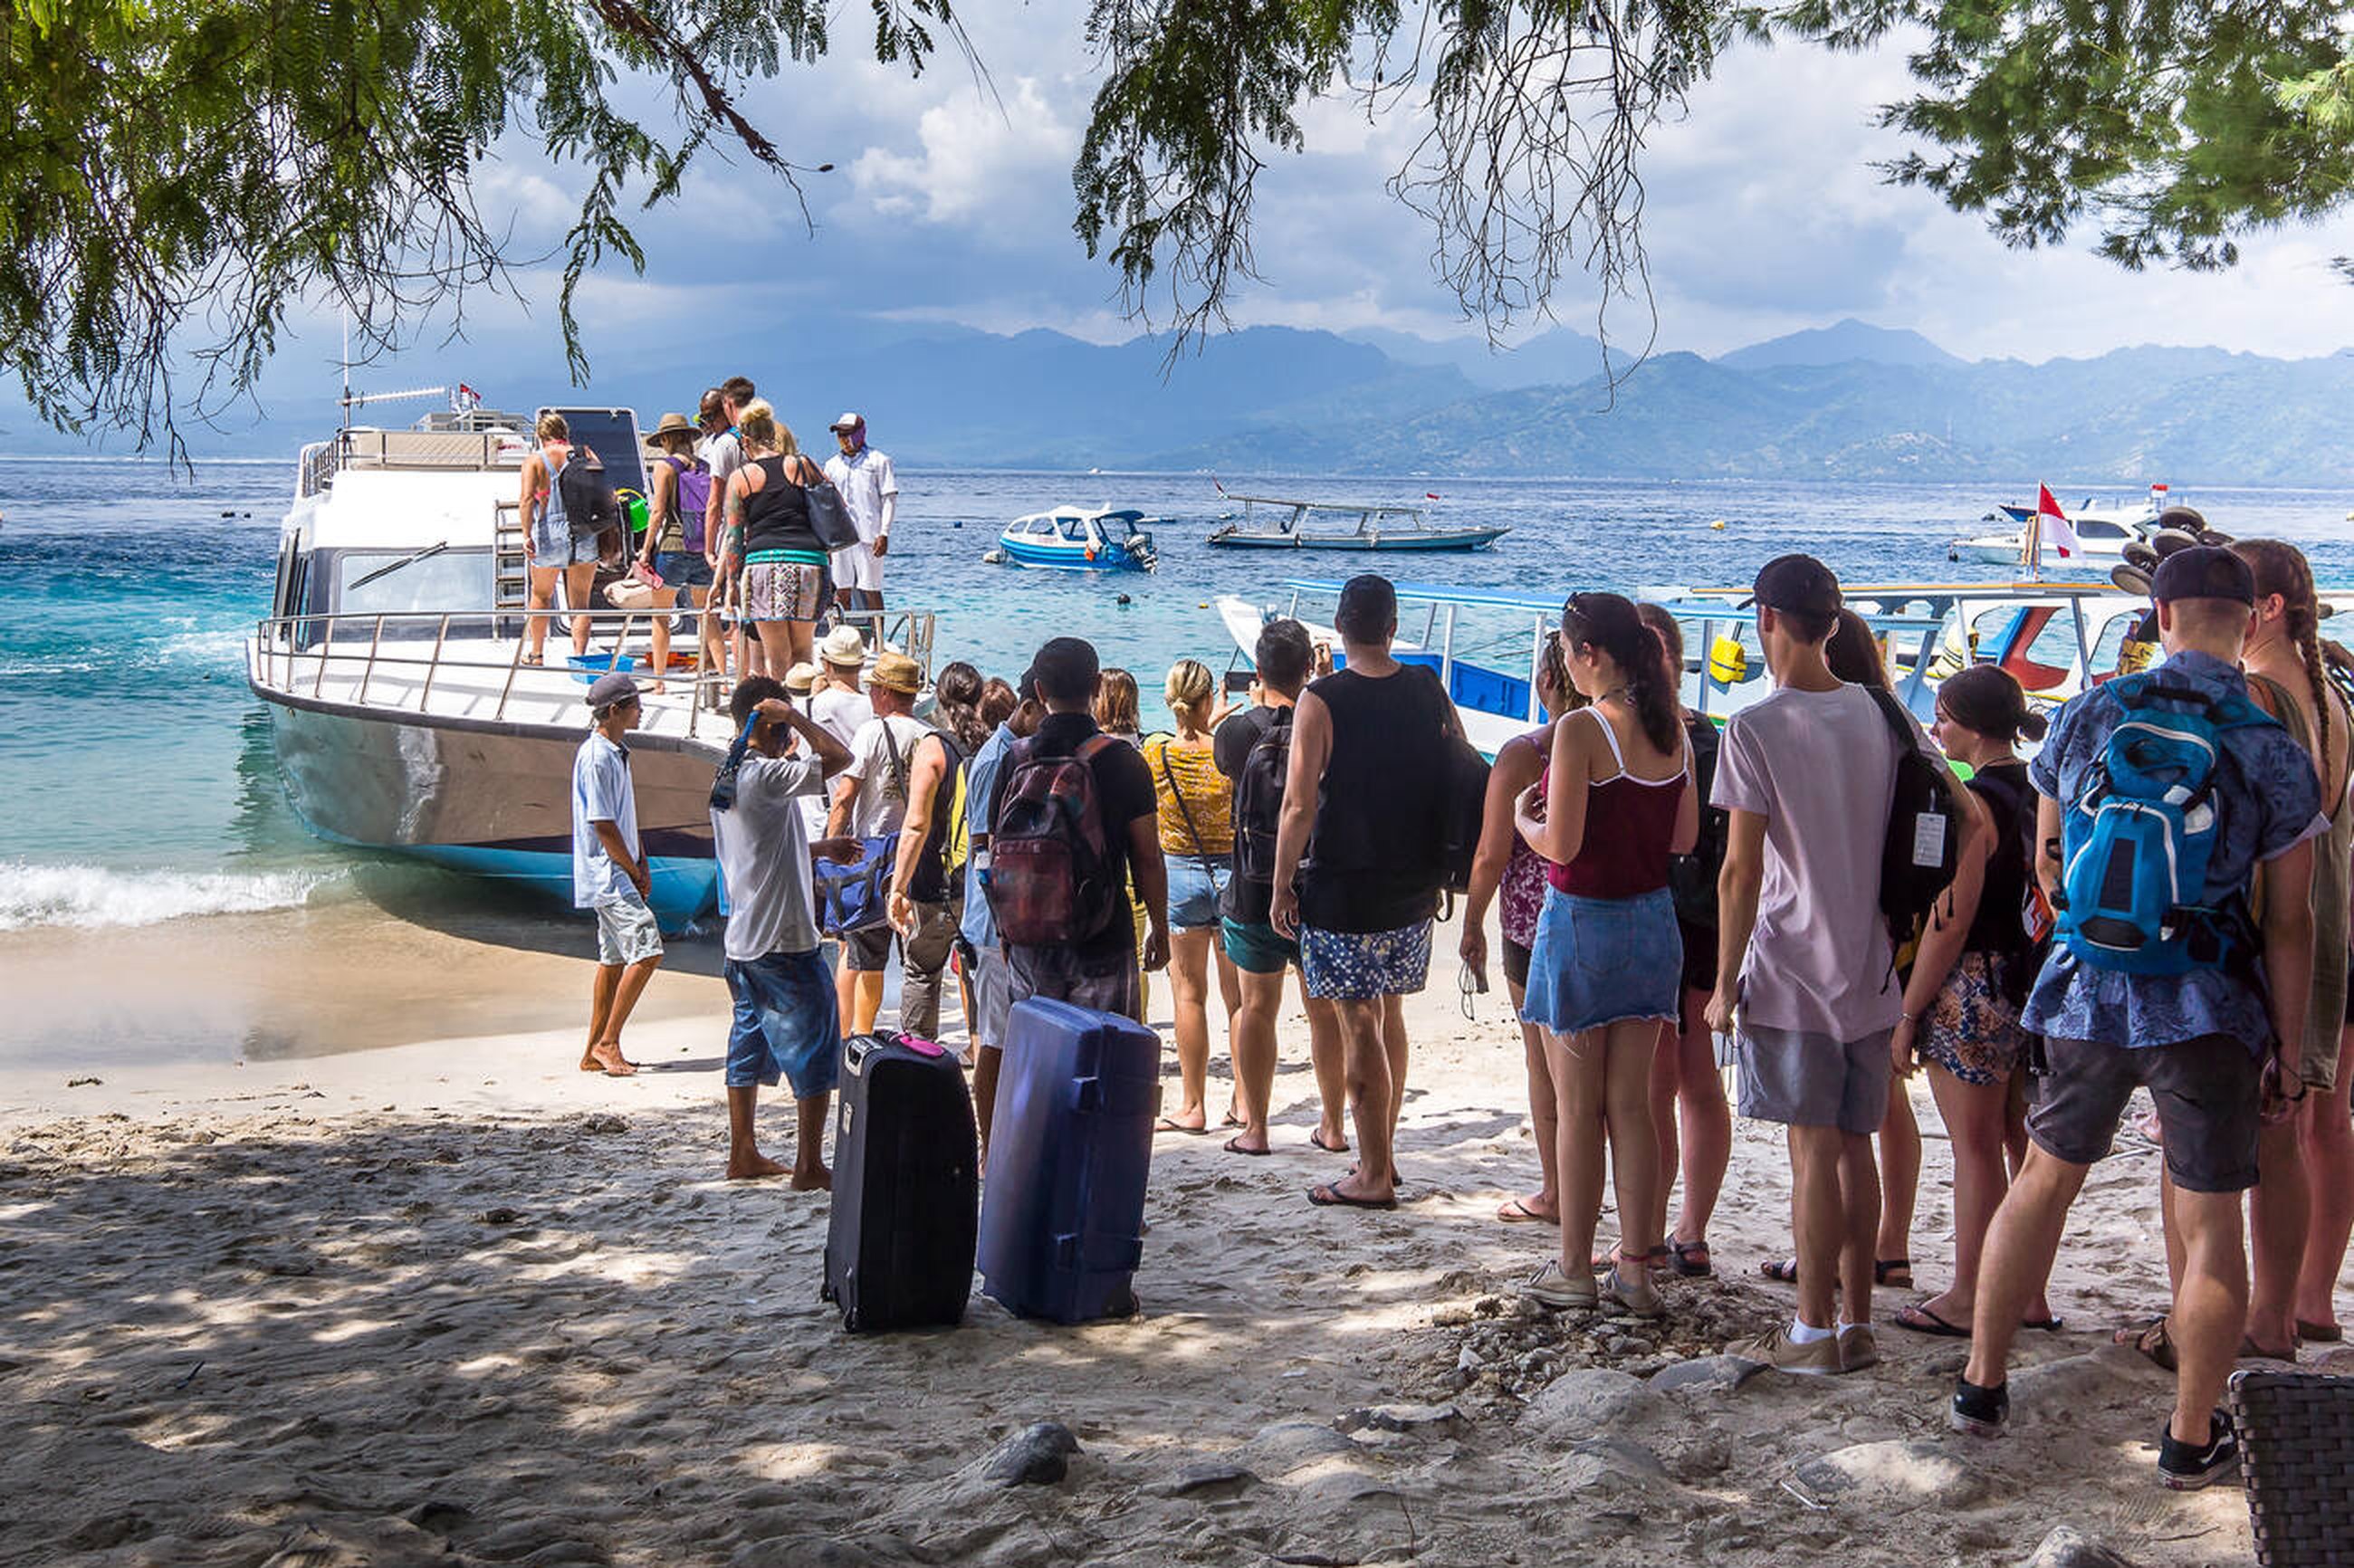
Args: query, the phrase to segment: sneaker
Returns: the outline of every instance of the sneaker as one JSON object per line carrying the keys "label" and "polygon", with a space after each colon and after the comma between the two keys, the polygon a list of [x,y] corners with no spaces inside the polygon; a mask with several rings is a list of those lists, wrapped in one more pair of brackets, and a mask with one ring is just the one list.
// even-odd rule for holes
{"label": "sneaker", "polygon": [[1626,1314],[1641,1319],[1662,1319],[1667,1313],[1665,1302],[1647,1275],[1638,1282],[1628,1282],[1614,1266],[1597,1283],[1600,1298]]}
{"label": "sneaker", "polygon": [[2163,1430],[2158,1464],[2160,1482],[2171,1490],[2200,1489],[2221,1480],[2237,1478],[2239,1453],[2235,1432],[2227,1414],[2219,1408],[2211,1414],[2209,1441],[2201,1446],[2182,1443],[2172,1437],[2170,1421]]}
{"label": "sneaker", "polygon": [[1991,1436],[1999,1435],[2008,1418],[2010,1405],[2005,1383],[1988,1387],[1970,1383],[1965,1378],[1958,1378],[1948,1409],[1948,1423],[1954,1431],[1972,1436]]}
{"label": "sneaker", "polygon": [[1839,1375],[1843,1370],[1839,1339],[1831,1334],[1802,1345],[1791,1339],[1789,1328],[1784,1324],[1762,1335],[1729,1345],[1724,1353],[1733,1358],[1798,1375],[1823,1376]]}
{"label": "sneaker", "polygon": [[1590,1276],[1575,1277],[1564,1272],[1557,1260],[1549,1259],[1522,1287],[1522,1294],[1543,1307],[1555,1310],[1593,1308],[1598,1303],[1599,1288]]}
{"label": "sneaker", "polygon": [[1842,1371],[1851,1372],[1865,1370],[1877,1364],[1876,1340],[1873,1330],[1869,1324],[1853,1324],[1838,1333],[1838,1341]]}

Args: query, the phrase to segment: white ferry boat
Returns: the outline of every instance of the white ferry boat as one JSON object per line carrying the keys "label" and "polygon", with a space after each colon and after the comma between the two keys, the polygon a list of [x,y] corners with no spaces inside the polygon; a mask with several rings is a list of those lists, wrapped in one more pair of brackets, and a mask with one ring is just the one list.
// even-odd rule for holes
{"label": "white ferry boat", "polygon": [[[399,853],[571,899],[570,784],[573,756],[589,726],[584,694],[595,677],[617,667],[666,685],[648,697],[628,745],[655,914],[673,931],[714,907],[717,890],[706,803],[714,770],[732,737],[726,715],[706,705],[722,698],[725,677],[703,667],[699,636],[680,635],[671,671],[651,670],[649,612],[566,606],[550,611],[544,667],[525,663],[527,588],[518,494],[533,418],[474,411],[429,415],[412,429],[348,428],[302,450],[292,503],[283,520],[272,606],[247,644],[248,683],[268,707],[281,774],[295,809],[313,832],[334,842]],[[644,490],[641,433],[631,409],[563,409],[576,443],[594,450],[619,489]],[[933,625],[928,614],[869,616],[868,642],[906,652],[929,673]],[[579,615],[590,621],[588,653],[573,656],[568,630]]]}

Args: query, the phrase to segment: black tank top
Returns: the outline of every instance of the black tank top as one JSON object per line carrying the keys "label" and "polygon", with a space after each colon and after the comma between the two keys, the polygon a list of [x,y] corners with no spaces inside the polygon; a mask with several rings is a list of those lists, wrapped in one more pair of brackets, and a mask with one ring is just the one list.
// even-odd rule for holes
{"label": "black tank top", "polygon": [[762,458],[754,464],[764,474],[764,484],[750,496],[746,507],[744,549],[748,555],[755,551],[789,550],[825,553],[811,527],[805,491],[786,476],[784,458]]}
{"label": "black tank top", "polygon": [[2032,819],[2022,821],[2023,814],[2036,810],[2036,799],[2023,762],[1997,763],[1978,771],[1968,785],[1988,805],[1994,821],[1994,837],[1986,869],[1979,900],[1965,941],[1966,952],[2008,954],[2021,950],[2026,946],[2021,916],[2030,871],[2026,851],[2033,831]]}
{"label": "black tank top", "polygon": [[1439,840],[1444,787],[1442,736],[1451,705],[1433,672],[1406,664],[1389,676],[1371,677],[1345,668],[1309,687],[1331,713],[1332,739],[1300,887],[1303,920],[1320,929],[1360,932],[1394,929],[1430,916],[1441,878]]}
{"label": "black tank top", "polygon": [[[918,851],[916,869],[910,877],[909,896],[916,903],[938,904],[948,901],[961,882],[952,885],[946,869],[945,857],[950,814],[964,758],[960,747],[946,730],[935,730],[928,738],[937,740],[943,750],[945,768],[936,791],[930,825]],[[912,752],[907,759],[911,770],[914,760]]]}

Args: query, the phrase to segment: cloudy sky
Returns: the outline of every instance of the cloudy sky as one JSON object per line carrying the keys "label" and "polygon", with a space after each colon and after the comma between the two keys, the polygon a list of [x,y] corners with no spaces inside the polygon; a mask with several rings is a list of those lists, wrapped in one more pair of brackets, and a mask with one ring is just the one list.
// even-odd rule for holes
{"label": "cloudy sky", "polygon": [[[1919,331],[1966,357],[2085,355],[2136,343],[2211,344],[2285,356],[2326,353],[2354,342],[2354,289],[2335,280],[2327,259],[2354,250],[2354,221],[2255,237],[2231,275],[2126,274],[2076,248],[2014,252],[1925,193],[1884,186],[1869,165],[1899,145],[1870,124],[1872,107],[1902,92],[1903,58],[1742,47],[1693,94],[1688,116],[1651,138],[1646,228],[1660,319],[1659,345],[1709,353],[1847,315]],[[1106,342],[1131,335],[1107,266],[1087,261],[1072,232],[1070,173],[1096,77],[1073,0],[969,12],[993,97],[947,51],[918,81],[864,58],[863,12],[843,11],[832,58],[757,89],[748,107],[797,162],[837,166],[809,180],[813,237],[779,184],[747,166],[707,163],[682,207],[645,217],[650,265],[642,281],[609,267],[589,295],[600,317],[669,339],[721,340],[731,311],[871,312],[1008,331],[1041,325]],[[1345,101],[1313,107],[1305,155],[1276,157],[1260,187],[1257,250],[1264,278],[1235,302],[1238,322],[1403,329],[1431,336],[1470,333],[1429,267],[1430,231],[1383,191],[1420,132],[1409,113],[1372,124]],[[483,171],[485,205],[513,205],[523,234],[554,237],[569,213],[570,172],[509,161]],[[1554,302],[1564,322],[1590,328],[1597,293],[1574,278]],[[553,286],[539,277],[533,319],[552,322]],[[1639,310],[1620,323],[1640,334]]]}

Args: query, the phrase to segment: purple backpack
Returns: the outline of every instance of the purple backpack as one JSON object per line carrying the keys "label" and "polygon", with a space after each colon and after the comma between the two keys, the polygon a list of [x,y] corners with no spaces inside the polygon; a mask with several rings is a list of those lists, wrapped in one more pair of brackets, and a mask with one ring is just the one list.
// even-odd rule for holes
{"label": "purple backpack", "polygon": [[679,518],[685,549],[701,553],[705,547],[705,525],[713,477],[709,469],[682,458],[668,455],[663,460],[671,466],[676,477],[674,510]]}

